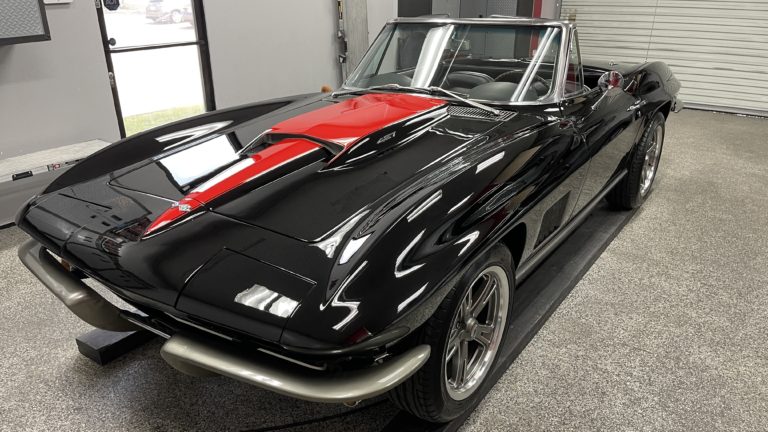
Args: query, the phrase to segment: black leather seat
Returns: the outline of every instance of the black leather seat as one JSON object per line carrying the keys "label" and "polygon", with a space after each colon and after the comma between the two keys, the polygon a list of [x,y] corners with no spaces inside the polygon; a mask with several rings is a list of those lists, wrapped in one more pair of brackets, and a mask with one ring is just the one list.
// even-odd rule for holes
{"label": "black leather seat", "polygon": [[[473,99],[493,101],[510,101],[518,86],[516,83],[506,82],[490,82],[476,87],[470,90],[468,98]],[[522,100],[525,101],[534,101],[539,98],[535,91],[530,88],[528,88]]]}
{"label": "black leather seat", "polygon": [[[524,70],[510,70],[499,75],[495,80],[497,82],[509,82],[517,84],[521,82],[525,72]],[[539,97],[546,95],[549,91],[549,86],[544,82],[539,79],[534,79],[531,84],[531,87]]]}
{"label": "black leather seat", "polygon": [[472,71],[455,71],[448,74],[443,87],[451,91],[464,94],[468,94],[470,90],[477,86],[494,81],[489,75]]}

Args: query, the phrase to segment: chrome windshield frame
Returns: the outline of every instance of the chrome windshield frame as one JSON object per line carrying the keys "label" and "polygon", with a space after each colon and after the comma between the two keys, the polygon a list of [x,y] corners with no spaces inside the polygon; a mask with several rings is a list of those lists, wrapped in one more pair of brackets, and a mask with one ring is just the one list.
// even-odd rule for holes
{"label": "chrome windshield frame", "polygon": [[[409,24],[484,25],[549,27],[561,29],[560,40],[561,44],[553,77],[553,89],[547,98],[535,101],[504,102],[506,101],[471,99],[484,104],[503,107],[512,106],[550,105],[554,103],[559,103],[564,100],[565,82],[567,73],[569,48],[573,38],[573,33],[576,25],[570,22],[537,18],[513,17],[467,18],[461,18],[457,19],[444,17],[398,17],[387,22],[387,25],[394,24]],[[353,90],[356,88],[344,86],[346,82],[341,85],[341,90]],[[371,46],[362,58],[365,58],[369,53]],[[384,30],[384,27],[379,33],[378,38]],[[355,75],[351,72],[350,76]]]}

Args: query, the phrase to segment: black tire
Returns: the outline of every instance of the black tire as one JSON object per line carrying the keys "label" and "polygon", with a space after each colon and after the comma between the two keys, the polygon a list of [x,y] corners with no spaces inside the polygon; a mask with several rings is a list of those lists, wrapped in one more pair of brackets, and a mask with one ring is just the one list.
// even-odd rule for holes
{"label": "black tire", "polygon": [[[665,116],[661,113],[656,113],[646,128],[640,140],[631,154],[628,163],[628,174],[607,194],[606,199],[613,208],[623,210],[629,210],[639,207],[650,194],[653,187],[653,182],[658,171],[658,166],[663,148],[663,144],[665,133]],[[650,183],[644,190],[644,169],[647,163],[646,158],[649,149],[658,140],[658,153],[655,157],[656,161],[656,167],[650,179]],[[660,127],[660,138],[656,131]]]}
{"label": "black tire", "polygon": [[[394,404],[420,418],[432,422],[447,422],[457,417],[475,405],[482,395],[480,391],[499,358],[498,352],[503,345],[512,310],[512,300],[515,287],[511,254],[505,246],[499,244],[477,258],[465,269],[434,314],[422,327],[416,337],[418,344],[430,344],[432,351],[427,363],[415,374],[399,386],[387,394]],[[501,334],[493,337],[494,341],[498,340],[498,347],[492,360],[490,360],[484,374],[477,374],[476,387],[460,400],[456,400],[449,392],[446,371],[447,345],[462,302],[470,288],[478,286],[475,282],[489,270],[498,271],[500,267],[506,275],[508,294],[506,312],[503,323],[496,328],[501,328]],[[498,316],[504,315],[499,311]]]}

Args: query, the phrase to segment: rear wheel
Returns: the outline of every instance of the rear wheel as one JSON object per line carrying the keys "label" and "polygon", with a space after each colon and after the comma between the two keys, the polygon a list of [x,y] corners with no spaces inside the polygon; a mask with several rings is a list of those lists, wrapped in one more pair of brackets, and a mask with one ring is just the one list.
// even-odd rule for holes
{"label": "rear wheel", "polygon": [[649,124],[631,156],[628,166],[628,174],[614,188],[606,197],[608,201],[614,208],[627,210],[639,207],[649,195],[658,170],[665,132],[665,118],[663,114],[657,113]]}
{"label": "rear wheel", "polygon": [[418,335],[419,343],[431,344],[432,353],[427,363],[407,381],[389,393],[390,399],[401,408],[423,419],[434,422],[445,422],[457,417],[472,406],[481,395],[478,390],[486,380],[498,357],[498,352],[501,348],[511,309],[514,281],[511,269],[511,255],[506,247],[498,245],[479,257],[468,266],[435,313],[425,324]]}

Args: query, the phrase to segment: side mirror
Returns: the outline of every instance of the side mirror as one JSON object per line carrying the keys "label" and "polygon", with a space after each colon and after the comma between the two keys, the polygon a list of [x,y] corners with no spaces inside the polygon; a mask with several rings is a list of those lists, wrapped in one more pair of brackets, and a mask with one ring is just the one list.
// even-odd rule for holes
{"label": "side mirror", "polygon": [[604,73],[599,79],[598,82],[598,86],[603,93],[597,101],[591,106],[592,110],[596,110],[609,93],[608,91],[614,88],[622,89],[624,86],[624,79],[620,72],[614,71]]}
{"label": "side mirror", "polygon": [[599,78],[598,83],[599,88],[604,91],[617,87],[623,87],[624,83],[624,79],[622,75],[617,71],[611,71],[605,73]]}

